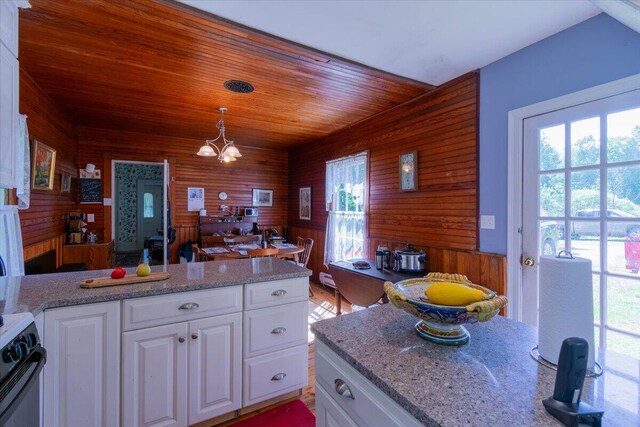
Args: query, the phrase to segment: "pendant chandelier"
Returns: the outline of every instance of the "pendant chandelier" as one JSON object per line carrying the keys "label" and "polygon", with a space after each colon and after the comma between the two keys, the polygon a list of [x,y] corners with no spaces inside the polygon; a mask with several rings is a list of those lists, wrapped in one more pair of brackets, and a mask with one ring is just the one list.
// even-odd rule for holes
{"label": "pendant chandelier", "polygon": [[[221,114],[221,118],[216,125],[216,127],[219,131],[219,135],[214,139],[205,141],[204,145],[198,151],[197,155],[205,157],[212,157],[216,156],[221,162],[229,162],[236,161],[238,157],[242,156],[239,151],[234,145],[234,142],[226,139],[224,121],[224,114],[227,110],[226,106],[217,108]],[[215,142],[221,139],[223,144],[222,149],[219,149]]]}

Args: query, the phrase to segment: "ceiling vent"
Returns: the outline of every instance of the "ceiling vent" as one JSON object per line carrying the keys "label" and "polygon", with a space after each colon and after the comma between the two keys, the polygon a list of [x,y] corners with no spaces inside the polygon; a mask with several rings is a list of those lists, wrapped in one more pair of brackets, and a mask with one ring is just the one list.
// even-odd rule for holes
{"label": "ceiling vent", "polygon": [[250,93],[254,91],[254,87],[249,83],[244,81],[236,80],[229,80],[224,83],[224,87],[229,90],[233,92],[240,93]]}

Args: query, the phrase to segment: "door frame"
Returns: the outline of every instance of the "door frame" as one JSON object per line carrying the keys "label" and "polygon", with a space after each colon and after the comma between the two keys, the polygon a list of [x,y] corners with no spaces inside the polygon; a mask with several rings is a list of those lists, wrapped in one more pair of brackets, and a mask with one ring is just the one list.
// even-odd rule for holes
{"label": "door frame", "polygon": [[523,180],[523,167],[524,120],[531,117],[621,94],[627,92],[640,89],[640,74],[628,77],[558,97],[513,110],[508,112],[508,148],[507,233],[507,295],[509,299],[508,317],[522,322],[523,309],[522,300],[522,267],[520,263],[522,252],[522,210],[523,196],[522,192]]}

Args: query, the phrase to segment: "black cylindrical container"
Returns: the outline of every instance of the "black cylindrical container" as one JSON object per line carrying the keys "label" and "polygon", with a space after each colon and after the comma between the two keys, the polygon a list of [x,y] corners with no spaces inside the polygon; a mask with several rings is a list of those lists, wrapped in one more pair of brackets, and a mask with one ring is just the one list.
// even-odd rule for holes
{"label": "black cylindrical container", "polygon": [[383,268],[386,269],[390,269],[391,267],[391,253],[389,249],[385,247],[383,250]]}

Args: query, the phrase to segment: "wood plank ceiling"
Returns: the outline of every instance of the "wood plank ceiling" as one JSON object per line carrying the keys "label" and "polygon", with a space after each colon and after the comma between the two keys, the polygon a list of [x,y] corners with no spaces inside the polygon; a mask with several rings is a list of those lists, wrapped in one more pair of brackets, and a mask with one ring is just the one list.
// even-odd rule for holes
{"label": "wood plank ceiling", "polygon": [[[33,79],[78,126],[112,129],[200,139],[217,136],[215,124],[220,117],[216,107],[225,106],[230,109],[226,116],[227,133],[238,145],[283,149],[287,150],[331,133],[395,106],[433,89],[430,85],[392,75],[322,53],[224,20],[169,0],[31,0],[32,8],[20,12],[20,65]],[[229,79],[246,80],[255,86],[252,94],[236,94],[225,89],[222,84]]]}

